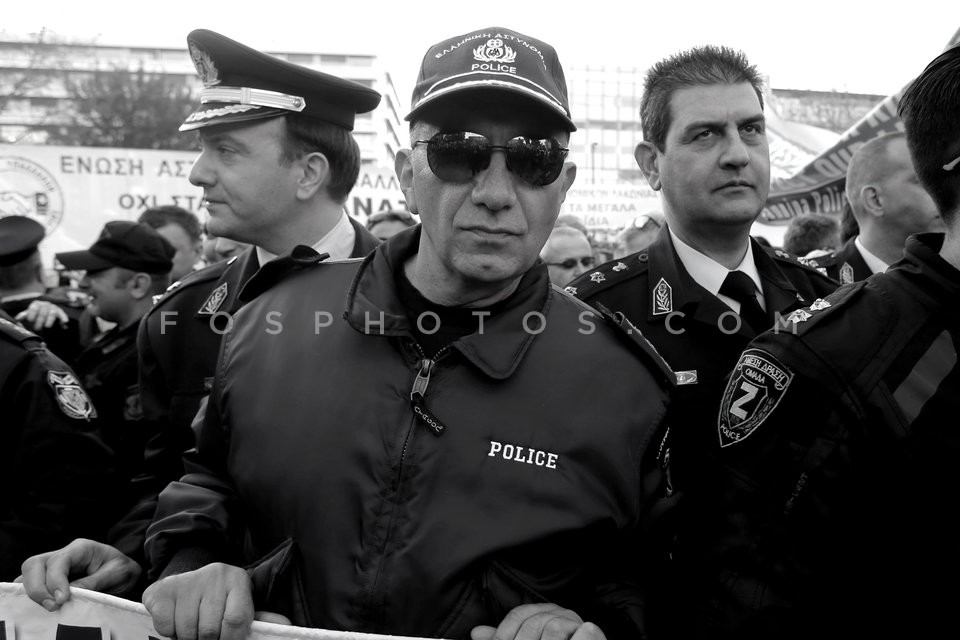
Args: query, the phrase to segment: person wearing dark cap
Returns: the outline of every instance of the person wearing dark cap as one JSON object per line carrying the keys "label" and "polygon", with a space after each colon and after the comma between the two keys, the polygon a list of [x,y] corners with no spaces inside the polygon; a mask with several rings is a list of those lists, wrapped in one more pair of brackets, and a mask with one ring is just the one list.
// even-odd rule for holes
{"label": "person wearing dark cap", "polygon": [[665,496],[663,424],[669,372],[647,344],[552,286],[539,255],[577,170],[566,158],[571,121],[563,71],[553,46],[512,30],[493,27],[442,41],[427,51],[413,95],[409,147],[398,152],[396,169],[407,203],[422,223],[392,236],[361,262],[316,261],[276,284],[265,268],[247,284],[252,294],[226,338],[189,474],[164,490],[146,543],[153,576],[162,577],[142,597],[161,635],[244,637],[255,609],[284,615],[297,625],[343,630],[435,637],[573,638],[637,638],[642,624],[640,550],[646,548],[636,528],[650,524],[652,506]]}
{"label": "person wearing dark cap", "polygon": [[190,173],[190,183],[203,188],[208,230],[215,235],[252,245],[241,256],[193,272],[174,284],[149,310],[139,330],[140,397],[144,420],[157,425],[157,434],[146,447],[143,473],[134,481],[139,501],[111,532],[109,545],[84,540],[32,558],[24,565],[24,584],[31,597],[58,607],[69,598],[67,573],[81,576],[80,586],[136,597],[142,586],[143,541],[160,489],[183,474],[182,453],[195,445],[191,424],[211,383],[221,339],[242,303],[239,294],[245,282],[263,265],[271,261],[282,271],[296,265],[289,257],[273,260],[303,243],[334,260],[364,257],[378,242],[362,225],[345,214],[343,205],[359,174],[360,150],[351,133],[356,115],[374,110],[381,95],[363,85],[275,58],[214,32],[200,28],[187,35],[188,49],[203,84],[199,106],[179,129],[199,136],[201,151]]}
{"label": "person wearing dark cap", "polygon": [[[934,201],[946,231],[917,234],[907,239],[902,258],[883,273],[846,285],[817,305],[804,309],[796,331],[765,332],[745,349],[727,386],[718,420],[718,434],[730,471],[719,510],[725,521],[709,530],[713,544],[707,555],[713,579],[707,612],[697,619],[710,623],[702,638],[932,638],[953,635],[960,592],[960,526],[954,505],[960,488],[960,439],[956,436],[960,407],[960,117],[960,47],[952,47],[932,61],[900,98],[899,111],[916,176]],[[744,402],[754,387],[760,400]]]}
{"label": "person wearing dark cap", "polygon": [[8,315],[0,311],[0,472],[0,581],[11,582],[19,575],[22,562],[31,555],[55,546],[63,545],[75,537],[103,537],[108,526],[107,499],[114,482],[111,451],[102,440],[97,419],[97,409],[68,365],[48,350],[39,336],[26,330]]}
{"label": "person wearing dark cap", "polygon": [[[70,299],[64,295],[49,292],[44,282],[42,261],[38,246],[46,234],[42,224],[26,216],[11,215],[0,218],[0,309],[19,321],[43,338],[51,350],[67,362],[73,363],[81,350],[80,318],[84,308],[84,303]],[[51,317],[48,322],[32,323],[25,312],[37,301],[45,302],[56,310],[56,317]]]}
{"label": "person wearing dark cap", "polygon": [[139,323],[152,304],[152,297],[163,293],[169,284],[169,276],[176,250],[163,236],[146,224],[129,221],[113,221],[106,224],[99,237],[88,250],[59,253],[56,258],[69,270],[85,272],[79,286],[90,295],[89,309],[94,315],[116,325],[95,339],[78,357],[75,370],[99,411],[102,431],[107,443],[114,451],[121,483],[120,490],[113,492],[116,518],[121,516],[133,505],[130,481],[140,473],[145,443],[155,432],[155,425],[144,418],[140,400],[136,340]]}

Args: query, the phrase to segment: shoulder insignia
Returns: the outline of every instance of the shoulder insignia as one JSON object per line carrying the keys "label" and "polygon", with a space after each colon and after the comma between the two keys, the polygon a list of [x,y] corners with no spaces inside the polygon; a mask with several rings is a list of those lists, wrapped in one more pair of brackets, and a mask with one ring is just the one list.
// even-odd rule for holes
{"label": "shoulder insignia", "polygon": [[69,418],[88,420],[97,417],[97,413],[91,400],[74,375],[69,371],[51,371],[47,372],[47,381],[51,388],[62,412]]}
{"label": "shoulder insignia", "polygon": [[668,314],[673,311],[672,300],[672,287],[667,283],[665,279],[661,278],[654,289],[653,294],[653,315],[659,315]]}
{"label": "shoulder insignia", "polygon": [[791,260],[792,258],[791,254],[783,250],[779,249],[775,250],[775,255],[783,259]]}
{"label": "shoulder insignia", "polygon": [[566,286],[564,289],[565,292],[571,295],[576,296],[577,292],[577,288],[572,286]]}
{"label": "shoulder insignia", "polygon": [[618,272],[628,269],[627,265],[622,262],[618,261],[616,265],[612,267],[612,271]]}
{"label": "shoulder insignia", "polygon": [[794,324],[798,324],[807,320],[811,317],[810,313],[802,309],[798,309],[786,316],[785,321]]}
{"label": "shoulder insignia", "polygon": [[177,280],[169,285],[165,290],[165,292],[169,292],[176,289],[181,285],[182,281],[183,280]]}
{"label": "shoulder insignia", "polygon": [[698,383],[698,374],[697,370],[689,370],[685,371],[675,371],[676,381],[677,385],[689,385]]}
{"label": "shoulder insignia", "polygon": [[822,298],[817,298],[814,302],[810,307],[811,311],[817,311],[828,308],[832,306],[830,302]]}
{"label": "shoulder insignia", "polygon": [[731,375],[723,395],[718,420],[718,433],[721,448],[741,442],[752,434],[775,408],[783,397],[795,374],[770,354],[760,349],[748,349],[741,356]]}
{"label": "shoulder insignia", "polygon": [[854,282],[855,280],[853,267],[847,262],[844,262],[842,266],[839,271],[839,279],[842,284],[848,284]]}
{"label": "shoulder insignia", "polygon": [[199,315],[214,315],[223,303],[227,296],[228,290],[228,284],[224,282],[213,290],[209,296],[203,304],[198,312]]}
{"label": "shoulder insignia", "polygon": [[605,281],[606,279],[605,275],[601,271],[596,271],[590,274],[590,280],[593,282],[600,283]]}

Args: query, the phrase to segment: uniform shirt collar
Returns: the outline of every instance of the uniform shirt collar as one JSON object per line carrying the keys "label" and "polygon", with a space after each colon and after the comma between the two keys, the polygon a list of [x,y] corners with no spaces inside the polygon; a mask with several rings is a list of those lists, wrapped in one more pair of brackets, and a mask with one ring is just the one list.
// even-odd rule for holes
{"label": "uniform shirt collar", "polygon": [[[353,250],[356,238],[356,231],[350,223],[346,213],[342,213],[338,222],[328,233],[311,247],[319,253],[328,253],[331,260],[340,260],[349,258]],[[256,247],[256,253],[258,261],[261,266],[278,257],[276,254],[271,253],[260,247]]]}
{"label": "uniform shirt collar", "polygon": [[[677,255],[684,267],[693,279],[702,287],[731,307],[735,312],[739,313],[740,303],[727,296],[718,293],[727,275],[731,271],[719,263],[680,240],[671,229],[670,234]],[[740,270],[747,274],[755,284],[758,302],[765,310],[765,305],[759,273],[756,267],[751,242],[747,238],[747,245],[744,257],[734,270]]]}
{"label": "uniform shirt collar", "polygon": [[860,253],[865,263],[873,274],[882,273],[886,271],[890,265],[886,263],[867,249],[865,248],[858,235],[854,241],[857,249]]}

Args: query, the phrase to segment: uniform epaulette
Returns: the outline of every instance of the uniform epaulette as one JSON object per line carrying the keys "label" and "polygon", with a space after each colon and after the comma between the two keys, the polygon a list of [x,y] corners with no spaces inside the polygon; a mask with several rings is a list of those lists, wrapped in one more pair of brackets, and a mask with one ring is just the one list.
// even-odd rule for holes
{"label": "uniform epaulette", "polygon": [[190,287],[214,280],[219,279],[228,266],[238,258],[234,257],[227,261],[216,263],[191,272],[186,275],[181,279],[173,283],[166,289],[164,293],[154,297],[151,312],[179,292]]}
{"label": "uniform epaulette", "polygon": [[799,335],[803,333],[832,315],[837,310],[858,294],[864,287],[859,283],[842,286],[826,298],[817,298],[811,305],[795,310],[775,323],[774,328],[778,331],[789,331]]}
{"label": "uniform epaulette", "polygon": [[3,317],[0,317],[0,336],[18,343],[22,343],[27,340],[42,340],[38,335],[30,331],[19,324],[11,321]]}
{"label": "uniform epaulette", "polygon": [[826,269],[814,259],[810,259],[794,255],[781,249],[775,249],[766,247],[764,248],[768,255],[776,261],[800,267],[805,270],[817,274],[822,278],[832,281],[834,280],[827,275]]}
{"label": "uniform epaulette", "polygon": [[618,336],[636,353],[651,366],[651,371],[664,387],[670,389],[677,385],[677,376],[666,361],[659,353],[653,344],[643,335],[642,331],[630,322],[622,312],[613,312],[602,304],[597,303],[595,307],[613,328]]}
{"label": "uniform epaulette", "polygon": [[626,256],[620,259],[612,260],[598,266],[592,271],[583,274],[563,289],[568,293],[582,299],[589,298],[606,289],[647,271],[648,267],[648,255],[646,249],[637,253]]}

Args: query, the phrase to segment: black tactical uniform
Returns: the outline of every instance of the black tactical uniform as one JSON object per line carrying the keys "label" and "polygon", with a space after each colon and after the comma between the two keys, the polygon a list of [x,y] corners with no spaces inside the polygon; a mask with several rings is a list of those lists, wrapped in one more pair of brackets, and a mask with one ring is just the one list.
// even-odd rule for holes
{"label": "black tactical uniform", "polygon": [[69,367],[47,349],[38,336],[24,329],[0,311],[0,405],[3,415],[0,425],[0,545],[0,581],[11,581],[19,575],[21,563],[32,555],[63,546],[75,537],[103,538],[107,524],[106,501],[113,478],[111,453],[100,438],[94,405]]}
{"label": "black tactical uniform", "polygon": [[719,506],[724,525],[710,528],[715,535],[709,556],[721,562],[715,606],[720,628],[707,629],[708,637],[944,637],[955,624],[956,603],[960,598],[960,520],[955,509],[960,486],[960,365],[960,271],[939,257],[943,234],[926,234],[908,239],[903,259],[884,273],[845,287],[794,317],[796,332],[766,333],[754,340],[739,359],[724,395],[715,437],[721,444],[723,461],[734,469],[732,489]]}
{"label": "black tactical uniform", "polygon": [[855,238],[851,238],[839,249],[828,255],[815,257],[808,260],[811,265],[825,270],[828,276],[843,284],[864,280],[873,274],[856,245]]}

